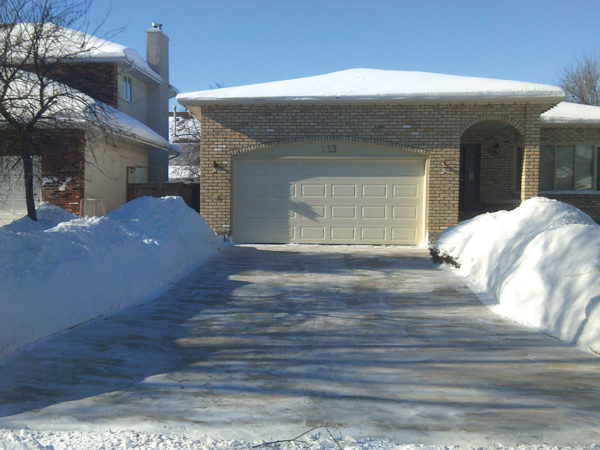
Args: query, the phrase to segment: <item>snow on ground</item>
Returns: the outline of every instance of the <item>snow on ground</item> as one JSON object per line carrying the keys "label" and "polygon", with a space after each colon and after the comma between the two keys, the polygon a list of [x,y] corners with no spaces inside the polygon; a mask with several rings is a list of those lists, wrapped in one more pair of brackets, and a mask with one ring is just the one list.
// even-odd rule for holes
{"label": "snow on ground", "polygon": [[433,247],[441,256],[451,256],[461,265],[457,272],[471,282],[474,289],[484,294],[481,298],[496,312],[524,324],[540,328],[565,341],[600,354],[600,226],[579,209],[561,202],[544,198],[535,198],[523,202],[516,210],[484,214],[447,229]]}
{"label": "snow on ground", "polygon": [[206,260],[219,249],[220,241],[200,216],[177,197],[154,198],[144,197],[128,203],[102,217],[80,218],[52,205],[44,204],[38,209],[39,221],[35,222],[26,217],[0,228],[0,337],[0,358],[29,343],[96,317],[154,297],[194,267]]}
{"label": "snow on ground", "polygon": [[[544,444],[536,445],[523,445],[505,446],[498,444],[485,447],[477,446],[469,447],[454,445],[432,446],[402,443],[384,439],[368,438],[354,438],[342,435],[341,431],[334,429],[315,430],[293,441],[272,443],[260,441],[254,442],[215,439],[208,436],[201,439],[192,439],[179,434],[145,433],[129,431],[81,432],[45,432],[26,430],[0,430],[0,450],[59,450],[91,448],[147,449],[151,448],[162,449],[232,449],[236,450],[249,449],[256,447],[266,449],[345,449],[350,450],[379,449],[418,450],[454,450],[470,448],[479,450],[483,448],[500,450],[505,449],[527,450],[536,449],[556,449],[557,447]],[[588,445],[584,446],[571,446],[558,447],[564,450],[569,449],[591,450],[600,448],[600,445]]]}

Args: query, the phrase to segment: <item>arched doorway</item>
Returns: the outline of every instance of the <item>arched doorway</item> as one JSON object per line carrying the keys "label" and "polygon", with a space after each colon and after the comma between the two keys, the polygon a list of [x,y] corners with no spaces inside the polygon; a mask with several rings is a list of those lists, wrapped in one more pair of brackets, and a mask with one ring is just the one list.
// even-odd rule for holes
{"label": "arched doorway", "polygon": [[518,205],[520,200],[521,181],[523,154],[523,136],[513,125],[505,121],[496,119],[478,121],[462,133],[460,144],[460,176],[459,199],[459,215],[461,220],[468,218],[480,213],[512,208]]}

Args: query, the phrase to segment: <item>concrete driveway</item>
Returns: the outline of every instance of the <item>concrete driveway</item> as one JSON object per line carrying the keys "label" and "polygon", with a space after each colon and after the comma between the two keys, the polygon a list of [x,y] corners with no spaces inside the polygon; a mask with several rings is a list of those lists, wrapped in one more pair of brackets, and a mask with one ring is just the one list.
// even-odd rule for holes
{"label": "concrete driveway", "polygon": [[425,250],[392,247],[272,246],[234,246],[195,272],[155,301],[79,327],[45,341],[0,365],[0,427],[46,430],[85,430],[124,429],[183,433],[193,437],[208,434],[221,439],[270,440],[290,438],[313,426],[328,425],[346,436],[374,436],[408,443],[439,444],[579,444],[600,442],[600,358],[567,347],[551,337],[508,322],[488,311],[455,275],[432,264]]}

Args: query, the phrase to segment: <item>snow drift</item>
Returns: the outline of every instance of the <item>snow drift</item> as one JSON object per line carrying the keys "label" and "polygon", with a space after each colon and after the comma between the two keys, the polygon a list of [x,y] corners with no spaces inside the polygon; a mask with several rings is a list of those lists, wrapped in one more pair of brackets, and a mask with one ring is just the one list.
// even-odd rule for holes
{"label": "snow drift", "polygon": [[514,210],[481,215],[445,230],[433,249],[442,257],[449,256],[460,264],[459,274],[467,277],[477,289],[487,292],[493,298],[489,306],[498,313],[527,325],[538,327],[572,344],[600,354],[600,227],[587,215],[575,207],[553,200],[542,198],[535,198],[526,201]]}
{"label": "snow drift", "polygon": [[35,222],[25,217],[0,229],[0,357],[5,356],[21,346],[106,313],[137,303],[157,295],[195,266],[206,260],[218,250],[220,241],[200,216],[177,197],[154,198],[144,197],[128,203],[102,217],[80,218],[52,205],[44,204],[38,209],[39,221]]}

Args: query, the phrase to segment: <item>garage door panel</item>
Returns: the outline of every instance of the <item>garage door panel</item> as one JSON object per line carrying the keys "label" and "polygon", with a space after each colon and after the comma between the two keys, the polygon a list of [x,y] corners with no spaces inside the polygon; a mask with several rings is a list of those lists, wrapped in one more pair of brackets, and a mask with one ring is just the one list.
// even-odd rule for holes
{"label": "garage door panel", "polygon": [[403,197],[418,198],[418,186],[415,182],[414,184],[401,184],[403,185],[397,184],[393,185],[393,197]]}
{"label": "garage door panel", "polygon": [[383,198],[387,197],[387,184],[366,184],[362,186],[362,196],[366,198]]}
{"label": "garage door panel", "polygon": [[341,241],[350,242],[355,241],[356,237],[355,227],[341,227],[331,227],[330,232],[330,236],[332,241]]}
{"label": "garage door panel", "polygon": [[337,206],[331,206],[331,219],[356,219],[356,206],[343,206],[339,205]]}
{"label": "garage door panel", "polygon": [[301,226],[300,229],[300,238],[303,240],[312,240],[312,239],[321,241],[325,240],[325,227],[321,226],[316,227],[306,226]]}
{"label": "garage door panel", "polygon": [[386,240],[386,229],[383,227],[361,227],[361,239],[365,240],[385,242]]}
{"label": "garage door panel", "polygon": [[416,235],[416,230],[414,227],[408,228],[401,228],[395,227],[391,229],[392,239],[397,240],[415,240],[417,236]]}
{"label": "garage door panel", "polygon": [[355,198],[357,193],[357,186],[354,184],[341,184],[333,183],[331,190],[331,197],[334,198],[349,198],[347,197]]}
{"label": "garage door panel", "polygon": [[361,209],[361,219],[384,219],[387,217],[386,212],[386,206],[363,206]]}
{"label": "garage door panel", "polygon": [[301,192],[303,197],[326,197],[326,184],[301,184]]}
{"label": "garage door panel", "polygon": [[287,242],[310,243],[418,244],[422,238],[423,201],[421,188],[423,184],[424,161],[416,159],[406,160],[276,160],[241,160],[234,159],[233,182],[233,239],[240,242]]}
{"label": "garage door panel", "polygon": [[392,218],[397,219],[417,219],[417,208],[413,206],[407,206],[405,207],[392,207]]}

